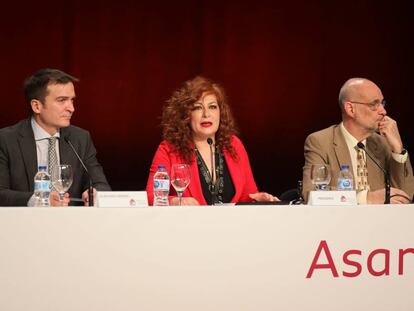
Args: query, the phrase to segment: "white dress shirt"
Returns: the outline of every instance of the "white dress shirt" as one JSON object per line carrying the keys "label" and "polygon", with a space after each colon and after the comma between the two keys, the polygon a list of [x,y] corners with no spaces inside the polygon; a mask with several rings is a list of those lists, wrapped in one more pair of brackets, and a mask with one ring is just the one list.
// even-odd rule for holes
{"label": "white dress shirt", "polygon": [[[48,133],[37,123],[33,117],[31,119],[31,125],[33,130],[34,136],[36,142],[37,160],[38,167],[41,166],[48,166],[48,155],[49,141],[48,139],[53,136]],[[56,142],[56,149],[58,165],[60,163],[59,146],[59,141],[60,135],[59,130],[53,137],[57,137]],[[34,193],[29,200],[26,206],[34,206],[35,204]]]}

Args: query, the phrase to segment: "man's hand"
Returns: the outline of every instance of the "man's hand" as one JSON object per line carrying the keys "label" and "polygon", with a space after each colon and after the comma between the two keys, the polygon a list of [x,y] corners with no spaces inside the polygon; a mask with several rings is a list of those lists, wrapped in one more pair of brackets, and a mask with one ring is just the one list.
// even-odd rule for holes
{"label": "man's hand", "polygon": [[56,206],[54,207],[63,206],[68,206],[69,204],[70,199],[69,198],[69,194],[67,193],[65,193],[62,202],[60,200],[59,193],[55,191],[52,191],[49,196],[50,206]]}
{"label": "man's hand", "polygon": [[[89,189],[85,190],[82,194],[82,198],[84,203],[84,206],[89,206]],[[96,203],[96,193],[97,193],[95,188],[93,188],[94,203],[95,201]]]}
{"label": "man's hand", "polygon": [[[410,201],[406,199],[408,198],[408,194],[403,191],[396,188],[391,188],[390,191],[390,195],[392,196],[397,194],[399,196],[391,197],[390,203],[393,204],[408,204],[411,202]],[[385,200],[385,189],[381,189],[379,190],[373,191],[369,191],[367,194],[367,203],[370,204],[383,204]],[[406,197],[407,198],[405,198],[399,195],[402,195]]]}
{"label": "man's hand", "polygon": [[379,123],[378,129],[380,134],[385,137],[387,141],[393,152],[398,154],[402,152],[403,148],[403,146],[400,135],[398,129],[397,122],[391,118],[387,116],[385,116]]}

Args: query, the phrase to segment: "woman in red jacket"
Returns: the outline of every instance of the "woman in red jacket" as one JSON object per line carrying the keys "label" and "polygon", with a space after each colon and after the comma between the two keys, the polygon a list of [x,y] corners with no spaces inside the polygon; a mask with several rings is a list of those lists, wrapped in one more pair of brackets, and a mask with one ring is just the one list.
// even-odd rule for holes
{"label": "woman in red jacket", "polygon": [[[164,165],[171,177],[171,168],[173,164],[185,163],[189,164],[191,173],[191,182],[183,194],[182,205],[208,205],[220,203],[257,201],[277,201],[277,198],[267,193],[259,192],[255,183],[246,150],[237,136],[233,119],[223,90],[218,84],[214,83],[203,77],[197,77],[184,83],[183,87],[175,91],[164,107],[162,118],[163,136],[164,140],[159,146],[153,159],[146,188],[150,205],[153,205],[153,177],[159,165]],[[178,205],[178,197],[175,191],[171,186],[169,199],[170,205]],[[212,139],[214,156],[212,158],[208,139]],[[215,173],[210,172],[213,166]]]}

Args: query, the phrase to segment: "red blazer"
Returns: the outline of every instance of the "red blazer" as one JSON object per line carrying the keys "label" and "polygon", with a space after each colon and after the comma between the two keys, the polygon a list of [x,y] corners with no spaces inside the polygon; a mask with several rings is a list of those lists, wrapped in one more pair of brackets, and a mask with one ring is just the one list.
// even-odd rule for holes
{"label": "red blazer", "polygon": [[[224,151],[224,157],[235,188],[235,194],[231,202],[248,202],[253,200],[247,195],[257,193],[258,191],[252,172],[247,153],[242,143],[238,137],[233,136],[231,143],[237,155],[235,160],[227,151]],[[153,177],[159,165],[165,165],[168,173],[171,177],[171,168],[173,164],[185,163],[185,161],[175,152],[173,146],[169,143],[163,140],[160,144],[154,156],[150,170],[146,188],[149,204],[153,206]],[[207,205],[204,197],[202,191],[199,172],[196,160],[194,155],[190,164],[191,178],[191,182],[183,194],[183,197],[193,197],[202,205]],[[171,185],[169,199],[177,196],[175,190]]]}

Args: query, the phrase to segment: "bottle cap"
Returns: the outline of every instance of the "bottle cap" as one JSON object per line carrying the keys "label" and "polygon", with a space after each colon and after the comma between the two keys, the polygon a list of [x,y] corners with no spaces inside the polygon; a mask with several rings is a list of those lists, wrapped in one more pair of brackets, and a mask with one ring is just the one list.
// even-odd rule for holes
{"label": "bottle cap", "polygon": [[349,170],[349,165],[342,165],[341,168],[341,170]]}
{"label": "bottle cap", "polygon": [[164,165],[158,165],[158,170],[166,170],[166,166]]}
{"label": "bottle cap", "polygon": [[38,167],[38,171],[43,171],[47,172],[48,171],[48,167],[45,165],[39,165]]}

